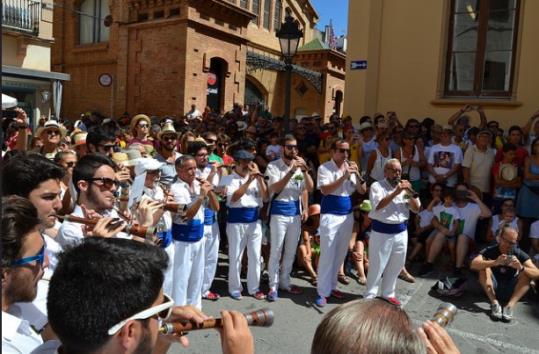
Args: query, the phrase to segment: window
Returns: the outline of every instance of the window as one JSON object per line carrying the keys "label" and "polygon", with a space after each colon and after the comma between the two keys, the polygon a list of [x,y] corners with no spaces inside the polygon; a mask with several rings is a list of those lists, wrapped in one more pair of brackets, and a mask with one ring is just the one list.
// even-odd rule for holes
{"label": "window", "polygon": [[445,75],[445,96],[502,97],[511,96],[519,9],[520,0],[452,0],[451,17]]}
{"label": "window", "polygon": [[270,26],[270,22],[271,16],[270,18],[271,12],[271,0],[264,0],[264,7],[263,24],[264,28],[269,30]]}
{"label": "window", "polygon": [[252,11],[256,16],[257,17],[253,19],[252,22],[258,24],[258,20],[260,13],[260,0],[252,0]]}
{"label": "window", "polygon": [[240,0],[240,6],[243,8],[247,9],[248,6],[246,5],[248,5],[247,0]]}
{"label": "window", "polygon": [[80,44],[95,43],[108,41],[109,37],[109,28],[104,25],[104,18],[109,15],[109,0],[83,0],[80,5],[79,26],[79,34]]}
{"label": "window", "polygon": [[282,0],[275,0],[274,20],[274,30],[277,31],[280,29],[282,18],[281,20],[282,14]]}

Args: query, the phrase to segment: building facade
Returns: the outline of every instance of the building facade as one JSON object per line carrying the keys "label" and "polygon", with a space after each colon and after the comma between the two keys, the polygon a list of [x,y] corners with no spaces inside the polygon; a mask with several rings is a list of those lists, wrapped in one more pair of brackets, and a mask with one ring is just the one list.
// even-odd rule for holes
{"label": "building facade", "polygon": [[42,115],[49,116],[56,109],[59,113],[62,82],[69,79],[69,75],[51,71],[51,46],[54,40],[53,35],[53,13],[52,0],[35,1],[31,0],[2,0],[2,93],[16,98],[19,106],[27,112],[32,124],[36,124],[38,118]]}
{"label": "building facade", "polygon": [[[365,114],[371,115],[375,112],[396,111],[401,119],[431,117],[443,122],[465,104],[482,105],[489,119],[496,119],[506,128],[514,124],[523,124],[539,107],[539,48],[536,37],[539,32],[539,24],[535,19],[539,14],[539,2],[532,0],[488,0],[484,1],[454,0],[431,1],[427,0],[350,0],[345,111],[356,119]],[[474,113],[472,123],[479,123],[479,117]],[[362,60],[368,61],[366,70],[360,64]]]}
{"label": "building facade", "polygon": [[[85,111],[96,111],[106,116],[116,117],[126,112],[131,115],[138,113],[181,116],[194,104],[200,109],[209,106],[220,113],[230,110],[234,103],[261,103],[280,116],[284,111],[284,93],[285,74],[281,65],[279,43],[275,34],[284,18],[286,7],[290,7],[304,32],[300,47],[313,40],[318,15],[309,0],[154,0],[66,0],[66,6],[55,8],[54,43],[52,64],[54,69],[72,75],[64,91],[65,113],[72,118]],[[333,92],[344,90],[345,57],[339,52],[323,49],[321,54],[302,52],[295,58],[295,63],[310,66],[296,69],[293,77],[292,112],[308,114],[315,112],[329,115],[334,108],[331,96]]]}

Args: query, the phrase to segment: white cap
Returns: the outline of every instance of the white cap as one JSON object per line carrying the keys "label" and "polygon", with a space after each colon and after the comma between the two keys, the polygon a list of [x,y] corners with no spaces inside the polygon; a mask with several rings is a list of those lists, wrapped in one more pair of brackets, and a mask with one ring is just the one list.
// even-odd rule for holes
{"label": "white cap", "polygon": [[151,171],[160,169],[163,165],[164,164],[160,162],[155,159],[151,158],[140,158],[138,162],[136,163],[134,171],[137,176],[142,174],[146,172],[147,171]]}

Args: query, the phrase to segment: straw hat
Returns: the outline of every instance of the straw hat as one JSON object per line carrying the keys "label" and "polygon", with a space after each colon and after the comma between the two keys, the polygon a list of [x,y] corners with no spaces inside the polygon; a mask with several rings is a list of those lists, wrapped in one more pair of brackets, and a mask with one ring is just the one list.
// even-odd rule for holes
{"label": "straw hat", "polygon": [[178,134],[175,129],[171,121],[170,123],[163,124],[163,126],[158,134],[158,138],[161,140],[162,135],[166,135],[165,134],[169,135],[174,134],[177,138]]}
{"label": "straw hat", "polygon": [[86,139],[88,134],[89,133],[80,131],[81,132],[76,132],[71,135],[71,138],[74,146],[86,145]]}
{"label": "straw hat", "polygon": [[113,161],[117,164],[127,165],[126,164],[129,159],[127,153],[123,152],[113,152],[111,157]]}
{"label": "straw hat", "polygon": [[67,132],[65,127],[55,120],[49,120],[47,121],[46,121],[43,127],[39,127],[37,130],[36,135],[37,137],[41,137],[42,134],[48,130],[56,129],[60,131],[62,139],[63,138],[65,137]]}
{"label": "straw hat", "polygon": [[143,114],[139,114],[135,116],[131,119],[130,127],[132,131],[141,119],[142,120],[146,121],[149,127],[151,126],[151,121],[149,117],[147,115]]}

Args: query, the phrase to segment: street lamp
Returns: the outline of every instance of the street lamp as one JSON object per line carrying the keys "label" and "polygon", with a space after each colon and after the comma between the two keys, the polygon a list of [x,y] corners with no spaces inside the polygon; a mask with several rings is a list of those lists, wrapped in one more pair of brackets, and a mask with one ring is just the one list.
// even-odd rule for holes
{"label": "street lamp", "polygon": [[287,6],[286,11],[285,22],[281,24],[280,30],[275,34],[279,40],[280,45],[285,64],[286,76],[285,111],[284,117],[285,133],[289,133],[289,125],[291,104],[292,66],[292,60],[297,51],[299,40],[303,37],[303,33],[299,28],[299,24],[291,15],[291,9]]}

